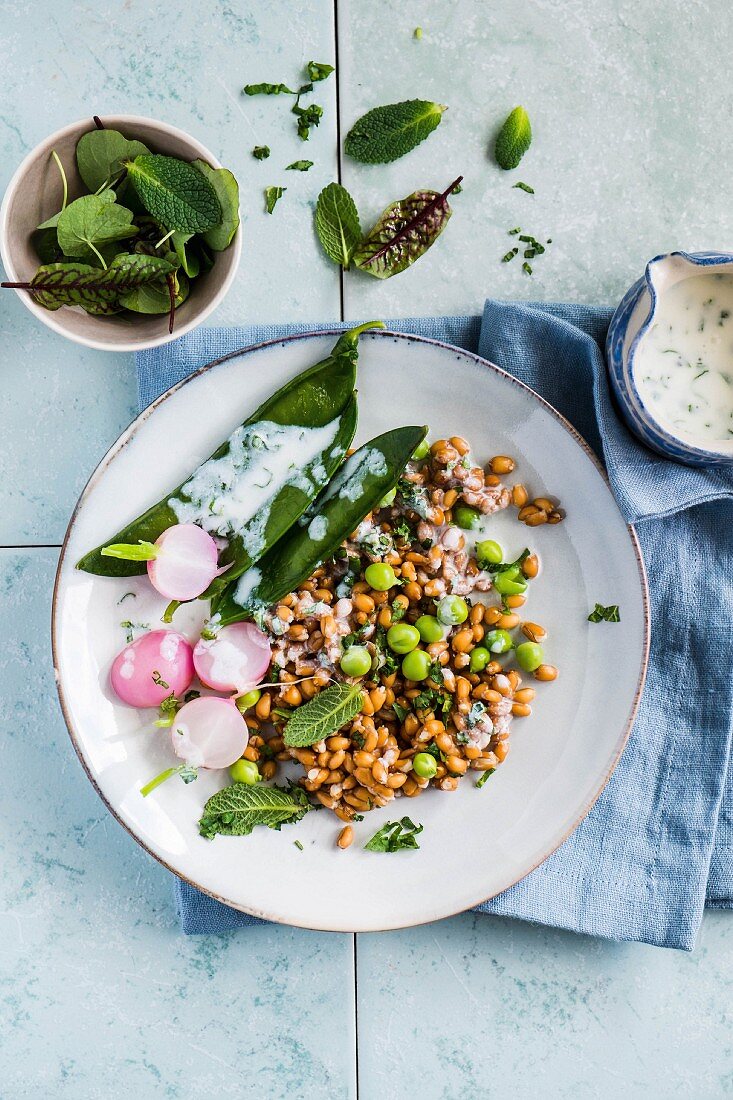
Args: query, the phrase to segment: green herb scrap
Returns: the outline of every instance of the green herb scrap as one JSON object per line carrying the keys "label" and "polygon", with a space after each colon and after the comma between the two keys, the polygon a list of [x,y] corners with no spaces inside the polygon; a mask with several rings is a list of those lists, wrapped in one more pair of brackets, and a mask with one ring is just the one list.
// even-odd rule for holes
{"label": "green herb scrap", "polygon": [[297,160],[286,166],[286,170],[296,170],[302,172],[306,172],[313,166],[314,162],[309,160]]}
{"label": "green herb scrap", "polygon": [[327,64],[310,61],[307,65],[308,78],[312,82],[319,82],[325,79],[335,71],[334,66]]}
{"label": "green herb scrap", "polygon": [[252,156],[258,160],[268,159],[271,154],[270,147],[265,145],[263,146],[255,146],[252,151]]}
{"label": "green herb scrap", "polygon": [[249,84],[244,86],[242,90],[246,96],[264,95],[297,94],[297,92],[289,88],[283,83],[274,84],[272,83],[260,83],[258,84]]}
{"label": "green herb scrap", "polygon": [[613,605],[605,606],[597,602],[593,611],[588,615],[587,620],[592,623],[598,623],[602,621],[615,623],[620,621],[620,613],[618,605]]}
{"label": "green herb scrap", "polygon": [[544,244],[531,234],[523,233],[520,227],[516,227],[508,231],[508,235],[516,237],[525,247],[515,246],[502,257],[502,262],[509,262],[522,251],[523,259],[522,267],[525,272],[531,276],[533,268],[528,261],[544,254],[547,248],[553,241],[549,237]]}
{"label": "green herb scrap", "polygon": [[535,192],[533,188],[529,185],[521,181],[519,181],[512,185],[514,189],[520,189],[529,194],[534,194]]}
{"label": "green herb scrap", "polygon": [[363,163],[386,163],[402,157],[427,138],[439,124],[446,106],[438,103],[416,99],[374,108],[355,122],[345,139],[344,148],[347,155]]}
{"label": "green herb scrap", "polygon": [[477,789],[483,787],[488,780],[494,773],[496,769],[495,768],[491,768],[485,770],[481,776],[477,781],[475,785]]}
{"label": "green herb scrap", "polygon": [[422,825],[413,823],[409,817],[403,817],[399,822],[388,822],[378,830],[364,846],[366,850],[374,852],[395,852],[403,850],[416,849],[420,846],[415,838],[424,830]]}
{"label": "green herb scrap", "polygon": [[497,137],[495,147],[495,157],[499,166],[505,170],[516,168],[531,144],[532,136],[531,124],[526,110],[519,105],[512,110],[502,126]]}
{"label": "green herb scrap", "polygon": [[287,189],[287,188],[280,186],[271,186],[266,188],[264,193],[265,195],[266,211],[268,214],[272,214],[277,203]]}
{"label": "green herb scrap", "polygon": [[334,71],[334,67],[328,64],[310,61],[307,65],[308,82],[302,85],[297,89],[292,89],[282,83],[262,83],[245,85],[242,90],[244,94],[249,96],[262,95],[293,95],[297,98],[291,112],[297,116],[297,132],[302,140],[308,140],[311,127],[319,125],[324,110],[319,104],[310,104],[306,107],[301,107],[300,100],[303,95],[310,93],[313,89],[313,84],[324,80]]}

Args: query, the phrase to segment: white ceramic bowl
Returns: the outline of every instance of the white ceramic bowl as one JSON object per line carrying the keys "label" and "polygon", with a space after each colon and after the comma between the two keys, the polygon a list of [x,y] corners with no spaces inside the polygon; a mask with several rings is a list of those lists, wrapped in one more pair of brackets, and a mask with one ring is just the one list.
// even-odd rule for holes
{"label": "white ceramic bowl", "polygon": [[[217,253],[212,270],[194,281],[189,297],[176,312],[174,332],[169,335],[167,316],[122,314],[110,317],[93,317],[78,307],[65,306],[56,311],[44,310],[25,289],[16,291],[25,305],[37,318],[54,331],[80,344],[105,351],[134,352],[168,343],[201,324],[224,298],[236,274],[241,252],[241,225],[227,250]],[[8,282],[29,281],[40,264],[30,239],[34,229],[61,208],[63,184],[50,154],[54,149],[62,161],[69,183],[69,198],[73,199],[86,192],[76,167],[75,149],[79,138],[95,126],[90,117],[79,120],[52,134],[28,154],[11,179],[0,207],[0,253]],[[103,117],[105,127],[118,130],[128,138],[142,140],[152,151],[191,160],[201,158],[217,169],[221,164],[206,147],[178,128],[149,118],[129,115]]]}

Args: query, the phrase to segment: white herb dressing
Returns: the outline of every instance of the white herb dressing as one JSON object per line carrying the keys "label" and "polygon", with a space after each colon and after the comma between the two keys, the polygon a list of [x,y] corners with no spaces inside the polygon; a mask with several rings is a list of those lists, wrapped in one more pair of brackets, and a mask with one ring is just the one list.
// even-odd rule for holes
{"label": "white herb dressing", "polygon": [[670,433],[691,443],[709,444],[733,441],[733,274],[717,272],[697,275],[682,279],[659,296],[653,321],[648,331],[641,337],[633,359],[633,376],[641,400],[649,411]]}
{"label": "white herb dressing", "polygon": [[238,535],[249,557],[258,557],[264,548],[266,528],[273,502],[284,487],[290,485],[310,495],[326,483],[326,471],[320,456],[331,449],[330,456],[336,456],[333,447],[340,423],[338,417],[323,427],[314,428],[263,421],[239,427],[228,439],[228,452],[220,458],[206,460],[180,490],[184,500],[172,497],[169,502],[180,523],[197,523],[210,534],[230,538]]}

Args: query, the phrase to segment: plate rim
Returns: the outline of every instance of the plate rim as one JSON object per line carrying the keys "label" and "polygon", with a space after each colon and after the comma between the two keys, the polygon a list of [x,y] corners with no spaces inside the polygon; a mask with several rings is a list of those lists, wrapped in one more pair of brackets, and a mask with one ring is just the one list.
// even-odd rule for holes
{"label": "plate rim", "polygon": [[119,452],[124,449],[159,406],[186,385],[229,360],[275,346],[327,337],[338,337],[350,325],[346,323],[338,328],[329,327],[313,331],[294,333],[239,348],[204,364],[160,394],[130,422],[104,454],[88,478],[75,504],[61,545],[53,586],[51,616],[51,642],[54,677],[63,718],[74,750],[90,783],[108,811],[142,849],[176,878],[220,903],[243,913],[272,923],[318,931],[350,933],[383,932],[418,926],[454,916],[488,902],[521,882],[559,849],[588,815],[608,784],[626,747],[640,704],[647,675],[651,636],[649,592],[647,574],[635,526],[625,520],[613,493],[607,471],[596,454],[574,425],[549,402],[525,383],[486,358],[448,342],[418,334],[401,332],[390,329],[370,330],[368,335],[428,344],[465,357],[498,374],[520,389],[525,391],[554,417],[582,449],[600,474],[624,522],[635,556],[641,589],[643,620],[643,640],[640,667],[631,707],[613,756],[597,788],[559,839],[553,839],[548,850],[509,884],[472,902],[468,906],[436,917],[392,923],[383,928],[365,927],[323,927],[311,923],[294,921],[234,902],[201,885],[174,868],[133,830],[106,798],[86,761],[65,697],[59,669],[57,641],[61,579],[69,542],[77,519],[90,491]]}

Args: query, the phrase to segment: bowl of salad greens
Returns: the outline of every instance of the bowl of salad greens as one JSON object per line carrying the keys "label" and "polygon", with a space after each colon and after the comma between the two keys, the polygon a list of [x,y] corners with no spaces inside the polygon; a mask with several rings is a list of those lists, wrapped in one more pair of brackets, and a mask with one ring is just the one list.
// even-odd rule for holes
{"label": "bowl of salad greens", "polygon": [[0,252],[5,270],[4,288],[15,290],[32,313],[53,330],[78,343],[101,350],[137,351],[166,343],[199,325],[224,298],[235,276],[241,253],[238,183],[233,175],[199,142],[174,126],[144,117],[121,115],[82,119],[50,135],[25,158],[11,180],[0,208]]}

